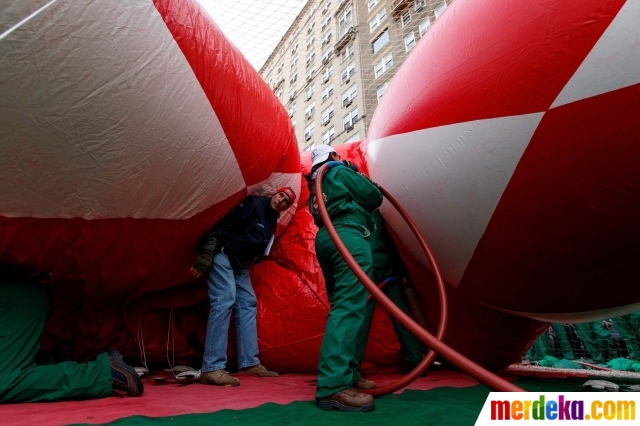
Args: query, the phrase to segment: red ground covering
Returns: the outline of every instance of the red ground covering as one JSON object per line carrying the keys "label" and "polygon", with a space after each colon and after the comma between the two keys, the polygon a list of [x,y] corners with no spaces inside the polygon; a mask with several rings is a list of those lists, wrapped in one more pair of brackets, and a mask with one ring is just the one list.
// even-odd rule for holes
{"label": "red ground covering", "polygon": [[[225,409],[249,409],[269,402],[284,404],[303,400],[310,401],[314,399],[316,375],[284,375],[277,378],[263,378],[239,376],[241,380],[241,386],[235,388],[207,386],[196,384],[187,385],[173,384],[155,385],[149,381],[145,381],[145,394],[139,398],[125,398],[110,397],[98,400],[49,403],[11,404],[0,406],[0,424],[5,425],[19,426],[44,425],[57,425],[75,423],[87,423],[100,424],[135,415],[154,417],[213,412]],[[473,386],[478,383],[463,373],[452,371],[435,371],[417,380],[407,389],[425,390],[446,386],[458,388]],[[367,377],[376,380],[379,386],[398,380],[401,375],[381,375]]]}

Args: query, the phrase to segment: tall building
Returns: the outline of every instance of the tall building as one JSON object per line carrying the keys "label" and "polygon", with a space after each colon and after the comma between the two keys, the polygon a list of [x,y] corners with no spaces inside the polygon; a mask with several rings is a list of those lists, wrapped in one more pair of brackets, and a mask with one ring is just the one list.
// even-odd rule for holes
{"label": "tall building", "polygon": [[315,145],[324,144],[338,145],[364,139],[375,109],[393,75],[415,45],[447,7],[451,0],[309,0],[261,69],[260,74],[273,90],[288,112],[295,129],[300,150],[308,150]]}

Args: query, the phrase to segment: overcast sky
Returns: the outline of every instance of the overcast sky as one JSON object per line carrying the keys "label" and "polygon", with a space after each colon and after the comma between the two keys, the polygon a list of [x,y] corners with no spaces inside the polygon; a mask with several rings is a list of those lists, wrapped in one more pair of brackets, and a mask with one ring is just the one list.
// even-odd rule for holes
{"label": "overcast sky", "polygon": [[222,29],[226,35],[241,51],[255,69],[259,71],[304,5],[308,0],[198,0]]}

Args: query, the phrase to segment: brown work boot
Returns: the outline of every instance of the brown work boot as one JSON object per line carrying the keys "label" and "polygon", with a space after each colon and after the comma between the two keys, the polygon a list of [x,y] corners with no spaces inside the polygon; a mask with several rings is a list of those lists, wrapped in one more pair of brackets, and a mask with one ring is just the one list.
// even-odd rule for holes
{"label": "brown work boot", "polygon": [[373,396],[367,394],[359,393],[353,388],[348,388],[323,398],[316,398],[316,405],[321,409],[329,411],[335,409],[344,412],[365,412],[372,411],[374,408]]}
{"label": "brown work boot", "polygon": [[141,380],[135,369],[127,364],[124,360],[122,355],[117,350],[109,350],[107,353],[109,359],[112,381],[112,388],[126,392],[129,396],[138,397],[142,395],[144,388]]}
{"label": "brown work boot", "polygon": [[357,389],[367,390],[376,388],[376,384],[375,382],[371,380],[367,380],[362,377],[360,377],[356,382],[353,387]]}
{"label": "brown work boot", "polygon": [[239,370],[238,374],[245,374],[254,375],[260,377],[277,377],[280,375],[276,372],[267,370],[262,364],[258,364],[251,367],[244,368]]}
{"label": "brown work boot", "polygon": [[236,378],[231,376],[224,369],[220,369],[212,372],[202,372],[199,380],[201,384],[215,385],[220,386],[240,386],[240,381]]}

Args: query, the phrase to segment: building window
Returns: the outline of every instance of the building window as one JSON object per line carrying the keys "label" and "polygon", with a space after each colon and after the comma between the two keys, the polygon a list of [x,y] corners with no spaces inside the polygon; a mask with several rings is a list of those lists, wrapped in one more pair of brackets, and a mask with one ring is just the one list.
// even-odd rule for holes
{"label": "building window", "polygon": [[352,7],[350,6],[342,13],[338,19],[338,30],[340,31],[340,35],[342,35],[343,31],[351,27],[352,25]]}
{"label": "building window", "polygon": [[322,93],[322,102],[324,102],[330,97],[333,95],[333,85],[329,85]]}
{"label": "building window", "polygon": [[422,9],[426,6],[426,0],[416,0],[414,6],[415,10],[418,11]]}
{"label": "building window", "polygon": [[343,127],[345,131],[348,131],[353,129],[353,127],[358,120],[358,109],[356,108],[350,112],[346,115],[344,116],[343,121]]}
{"label": "building window", "polygon": [[330,30],[329,29],[324,35],[322,39],[322,46],[323,48],[326,44],[330,43],[331,38],[331,34],[332,34]]}
{"label": "building window", "polygon": [[315,103],[311,103],[305,110],[305,119],[308,120],[312,118],[313,118],[313,114],[315,111]]}
{"label": "building window", "polygon": [[388,29],[386,29],[373,41],[372,45],[373,53],[375,54],[380,51],[380,49],[386,45],[389,41],[389,33]]}
{"label": "building window", "polygon": [[291,52],[291,54],[295,54],[297,50],[298,46],[298,43],[296,43],[292,49]]}
{"label": "building window", "polygon": [[315,57],[315,52],[312,52],[311,54],[307,56],[306,62],[306,66],[308,67],[312,65]]}
{"label": "building window", "polygon": [[305,101],[309,101],[311,99],[314,92],[314,85],[312,84],[310,84],[305,92]]}
{"label": "building window", "polygon": [[348,107],[350,105],[357,95],[357,89],[355,84],[354,84],[342,94],[342,104],[344,107]]}
{"label": "building window", "polygon": [[311,34],[311,32],[312,32],[315,25],[315,22],[312,22],[307,28],[307,34]]}
{"label": "building window", "polygon": [[315,128],[315,123],[312,123],[307,126],[306,126],[304,130],[304,134],[305,140],[310,140],[314,132]]}
{"label": "building window", "polygon": [[383,86],[378,87],[377,91],[376,91],[378,103],[380,102],[380,100],[382,97],[388,86],[388,81],[381,85]]}
{"label": "building window", "polygon": [[326,145],[330,144],[335,138],[335,129],[333,125],[331,128],[322,134],[322,143]]}
{"label": "building window", "polygon": [[296,82],[297,78],[297,73],[295,73],[291,76],[290,80],[290,84],[294,84],[292,83]]}
{"label": "building window", "polygon": [[328,124],[330,120],[334,115],[334,106],[332,103],[331,105],[324,110],[323,109],[322,116],[322,124],[323,126]]}
{"label": "building window", "polygon": [[333,68],[331,65],[326,68],[325,69],[323,73],[323,83],[327,83],[329,80],[333,72]]}
{"label": "building window", "polygon": [[322,14],[324,15],[328,10],[330,6],[331,2],[329,0],[325,2],[321,11]]}
{"label": "building window", "polygon": [[321,31],[322,29],[324,31],[328,25],[329,25],[331,21],[331,17],[329,16],[322,21],[321,27]]}
{"label": "building window", "polygon": [[419,33],[421,37],[422,37],[430,27],[431,26],[430,19],[428,17],[419,24]]}
{"label": "building window", "polygon": [[314,13],[317,8],[315,6],[313,7],[308,11],[307,15],[307,19],[311,19]]}
{"label": "building window", "polygon": [[341,64],[348,59],[348,57],[354,54],[354,47],[353,43],[352,43],[348,45],[341,54]]}
{"label": "building window", "polygon": [[434,12],[435,18],[436,19],[438,19],[442,14],[446,8],[447,6],[446,2],[443,2],[441,5],[436,8]]}
{"label": "building window", "polygon": [[289,117],[292,118],[296,110],[296,105],[294,102],[293,105],[292,103],[288,109]]}
{"label": "building window", "polygon": [[294,100],[297,95],[297,88],[294,86],[291,90],[289,94],[289,100]]}
{"label": "building window", "polygon": [[315,69],[311,69],[306,75],[306,80],[307,82],[311,82],[315,73],[316,70]]}
{"label": "building window", "polygon": [[405,27],[411,20],[411,15],[410,10],[406,10],[402,15],[402,27]]}
{"label": "building window", "polygon": [[404,39],[404,43],[406,52],[408,52],[412,50],[416,43],[415,38],[413,30],[412,32],[405,36]]}
{"label": "building window", "polygon": [[309,38],[306,44],[306,49],[308,50],[312,47],[315,40],[315,35]]}
{"label": "building window", "polygon": [[329,47],[324,51],[321,60],[323,65],[324,64],[328,63],[328,62],[330,58],[333,53],[333,46]]}
{"label": "building window", "polygon": [[388,53],[382,57],[380,61],[374,64],[374,77],[377,78],[383,74],[386,70],[390,69],[393,65],[393,60],[392,53]]}
{"label": "building window", "polygon": [[377,13],[375,17],[371,20],[370,25],[370,32],[373,32],[380,24],[386,20],[386,9],[382,9],[381,11]]}
{"label": "building window", "polygon": [[297,57],[293,58],[290,66],[290,69],[293,70],[295,66],[296,66],[298,61],[298,57],[296,56]]}
{"label": "building window", "polygon": [[276,94],[277,99],[281,102],[282,102],[282,97],[283,91],[281,90],[279,90]]}
{"label": "building window", "polygon": [[356,63],[352,62],[347,67],[341,74],[341,84],[344,84],[349,82],[351,77],[355,74],[355,64]]}
{"label": "building window", "polygon": [[378,0],[368,0],[367,5],[368,9],[368,13],[369,12],[375,7],[378,2]]}

